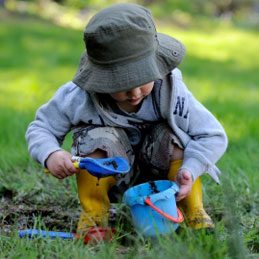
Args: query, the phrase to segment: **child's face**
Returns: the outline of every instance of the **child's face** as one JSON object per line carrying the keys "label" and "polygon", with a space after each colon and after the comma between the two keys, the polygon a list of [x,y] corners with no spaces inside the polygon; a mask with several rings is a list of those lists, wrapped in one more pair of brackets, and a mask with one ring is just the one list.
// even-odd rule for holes
{"label": "child's face", "polygon": [[140,104],[143,99],[148,95],[150,94],[152,90],[154,85],[154,81],[153,81],[146,84],[132,89],[128,91],[123,91],[110,94],[113,99],[120,105],[131,107],[135,107]]}

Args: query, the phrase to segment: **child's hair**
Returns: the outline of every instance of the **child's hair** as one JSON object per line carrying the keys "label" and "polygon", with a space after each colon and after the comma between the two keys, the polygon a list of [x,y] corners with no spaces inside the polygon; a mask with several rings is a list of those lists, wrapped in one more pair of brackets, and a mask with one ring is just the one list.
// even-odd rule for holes
{"label": "child's hair", "polygon": [[165,34],[157,33],[150,11],[140,5],[134,4],[116,4],[97,13],[89,22],[84,32],[84,39],[86,50],[83,54],[80,63],[79,68],[73,80],[73,82],[82,88],[91,92],[106,93],[112,93],[120,91],[126,91],[130,89],[164,77],[181,62],[185,52],[184,46],[177,40]]}

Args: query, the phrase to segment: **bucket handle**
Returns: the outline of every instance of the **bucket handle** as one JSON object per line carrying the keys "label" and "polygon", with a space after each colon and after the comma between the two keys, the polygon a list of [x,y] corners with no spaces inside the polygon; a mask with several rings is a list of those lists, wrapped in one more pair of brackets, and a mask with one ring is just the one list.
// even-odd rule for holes
{"label": "bucket handle", "polygon": [[168,214],[164,212],[153,204],[151,201],[150,197],[147,197],[145,200],[145,204],[146,204],[156,211],[158,213],[167,219],[175,223],[179,223],[183,222],[184,218],[180,210],[177,207],[177,218],[175,218]]}

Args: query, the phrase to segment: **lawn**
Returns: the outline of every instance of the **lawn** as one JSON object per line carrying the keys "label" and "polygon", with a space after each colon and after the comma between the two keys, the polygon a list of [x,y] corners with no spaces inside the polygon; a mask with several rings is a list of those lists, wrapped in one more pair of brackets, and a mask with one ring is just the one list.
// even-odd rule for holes
{"label": "lawn", "polygon": [[[229,140],[228,150],[218,164],[222,172],[221,185],[216,185],[206,174],[203,178],[205,207],[215,221],[216,227],[215,232],[210,234],[192,231],[184,226],[180,234],[159,239],[155,242],[148,241],[139,236],[133,236],[122,231],[118,234],[117,239],[109,245],[101,244],[95,247],[84,246],[82,242],[44,239],[27,240],[17,238],[17,230],[29,227],[34,227],[51,230],[74,231],[79,213],[79,208],[74,177],[61,181],[45,175],[41,167],[29,157],[24,135],[29,122],[33,120],[37,107],[47,101],[60,85],[71,79],[76,71],[80,56],[84,48],[81,31],[57,26],[53,24],[35,17],[20,16],[0,11],[0,191],[0,258],[90,258],[94,256],[98,258],[170,258],[174,257],[189,258],[259,258],[259,224],[258,220],[259,188],[258,160],[259,140],[259,54],[258,50],[259,34],[253,31],[238,29],[222,22],[199,28],[181,29],[168,24],[159,25],[159,31],[167,33],[181,40],[187,48],[187,55],[180,67],[187,85],[201,102],[212,111],[225,127]],[[69,135],[63,147],[69,150],[71,139]]]}

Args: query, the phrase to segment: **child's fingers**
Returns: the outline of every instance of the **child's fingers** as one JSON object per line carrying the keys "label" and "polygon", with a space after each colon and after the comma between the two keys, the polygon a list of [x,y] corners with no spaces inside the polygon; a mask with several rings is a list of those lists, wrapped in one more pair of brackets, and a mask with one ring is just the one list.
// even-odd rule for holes
{"label": "child's fingers", "polygon": [[191,183],[192,182],[192,178],[190,173],[185,171],[180,171],[177,176],[177,182],[181,185],[187,185]]}
{"label": "child's fingers", "polygon": [[184,180],[188,181],[192,179],[190,174],[191,173],[187,172],[184,171],[182,175]]}
{"label": "child's fingers", "polygon": [[187,196],[184,194],[177,193],[179,194],[176,196],[176,201],[179,201],[185,198]]}
{"label": "child's fingers", "polygon": [[190,172],[186,171],[180,171],[177,178],[177,181],[180,187],[180,189],[177,195],[176,200],[179,201],[183,199],[190,193],[192,186],[192,178]]}
{"label": "child's fingers", "polygon": [[188,186],[181,186],[176,198],[177,201],[179,201],[186,197],[188,195],[189,191],[189,190]]}
{"label": "child's fingers", "polygon": [[64,170],[60,170],[56,171],[50,171],[53,176],[59,179],[62,179],[68,176],[66,174],[64,171]]}
{"label": "child's fingers", "polygon": [[77,170],[74,165],[71,161],[72,160],[66,160],[65,163],[65,171],[67,176],[73,175],[73,174],[77,172]]}
{"label": "child's fingers", "polygon": [[62,179],[72,175],[77,172],[77,170],[74,166],[70,159],[64,159],[60,161],[62,162],[56,163],[54,163],[54,165],[49,167],[49,171],[50,171],[52,175],[59,179]]}

